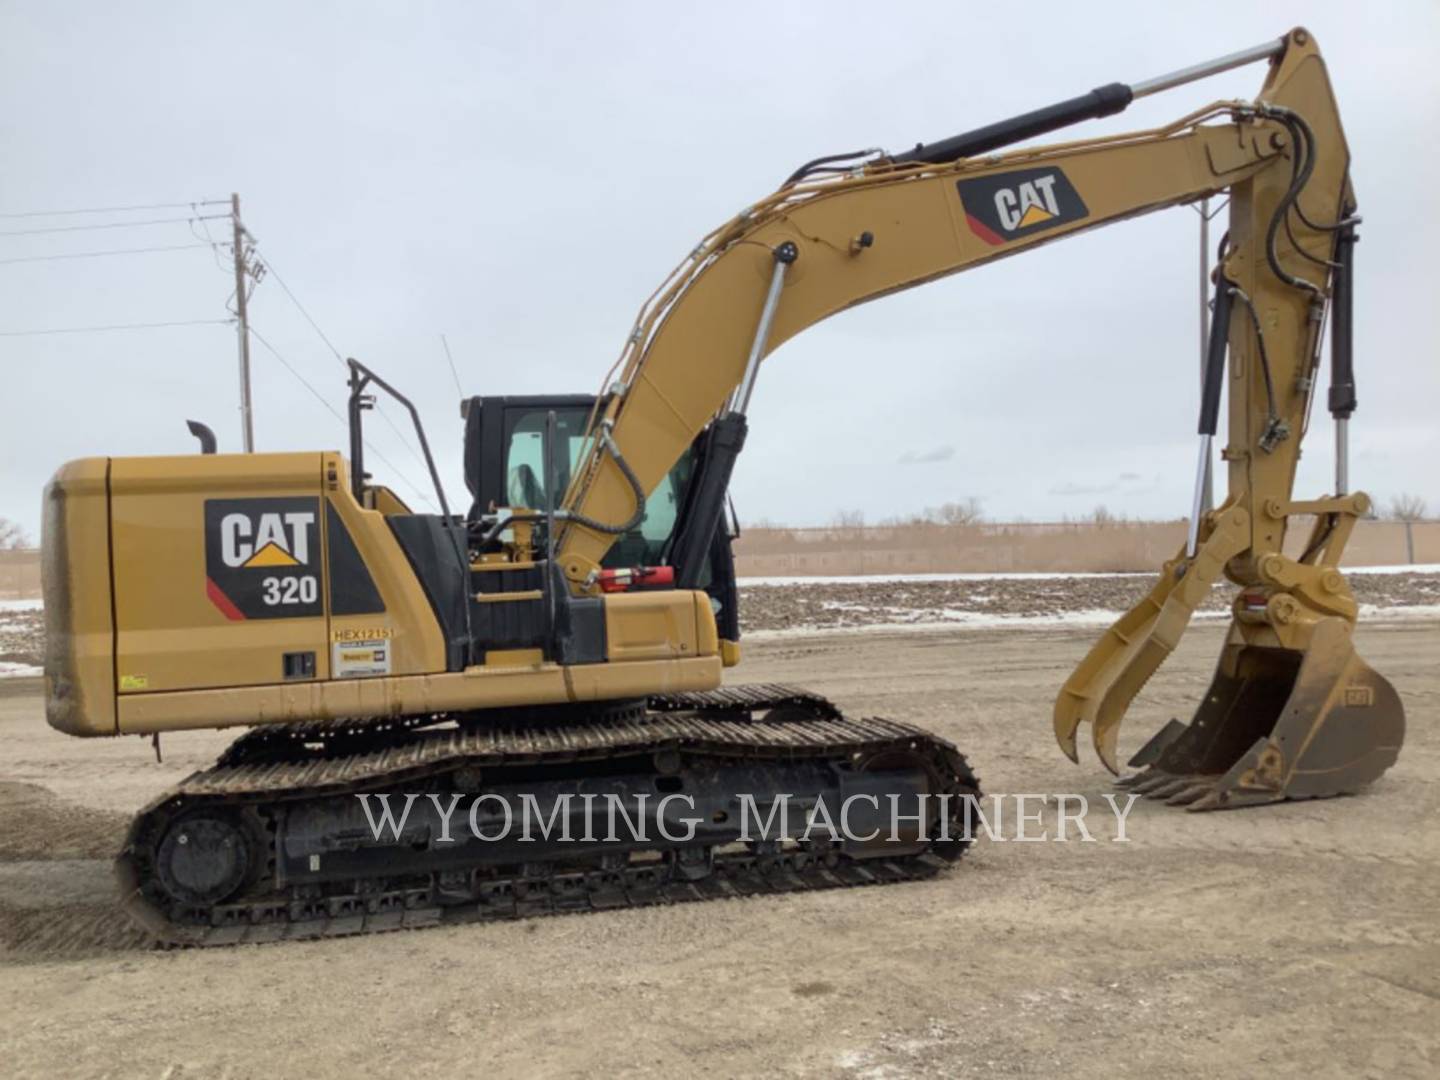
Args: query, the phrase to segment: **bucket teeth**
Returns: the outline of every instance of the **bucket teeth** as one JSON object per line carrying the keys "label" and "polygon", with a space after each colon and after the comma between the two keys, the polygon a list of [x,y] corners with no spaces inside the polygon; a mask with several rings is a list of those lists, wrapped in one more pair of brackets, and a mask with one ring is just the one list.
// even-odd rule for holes
{"label": "bucket teeth", "polygon": [[1200,798],[1215,788],[1215,778],[1207,778],[1195,775],[1178,775],[1151,768],[1142,772],[1122,777],[1115,781],[1115,786],[1148,798],[1165,801],[1169,805],[1184,806]]}
{"label": "bucket teeth", "polygon": [[1201,797],[1187,804],[1184,808],[1189,812],[1201,812],[1223,808],[1224,804],[1221,800],[1219,788],[1213,788]]}
{"label": "bucket teeth", "polygon": [[1193,781],[1178,792],[1171,795],[1166,801],[1167,805],[1174,806],[1188,806],[1196,802],[1209,793],[1214,790],[1215,785],[1213,780]]}
{"label": "bucket teeth", "polygon": [[1196,814],[1213,809],[1224,809],[1224,804],[1220,800],[1220,792],[1212,789],[1190,804],[1185,805],[1185,809],[1192,814]]}
{"label": "bucket teeth", "polygon": [[1144,795],[1150,795],[1159,791],[1163,788],[1170,786],[1176,779],[1173,775],[1156,770],[1152,770],[1150,775],[1131,786],[1130,790],[1137,794]]}
{"label": "bucket teeth", "polygon": [[1145,792],[1146,796],[1159,800],[1167,800],[1179,793],[1190,788],[1194,785],[1194,778],[1186,776],[1174,779],[1165,784]]}

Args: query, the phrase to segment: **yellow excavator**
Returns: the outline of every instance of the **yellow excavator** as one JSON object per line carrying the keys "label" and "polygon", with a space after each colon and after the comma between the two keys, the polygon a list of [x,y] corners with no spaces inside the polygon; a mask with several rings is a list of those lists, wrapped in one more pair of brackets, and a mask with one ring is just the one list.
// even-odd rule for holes
{"label": "yellow excavator", "polygon": [[[1136,755],[1133,789],[1199,810],[1358,791],[1396,761],[1404,719],[1396,691],[1354,653],[1356,606],[1338,563],[1367,497],[1347,489],[1345,433],[1354,405],[1351,301],[1357,218],[1346,144],[1323,58],[1302,28],[1275,41],[1143,83],[1119,84],[905,152],[822,156],[700,242],[646,303],[598,396],[472,398],[462,403],[469,512],[451,513],[414,406],[371,369],[351,360],[349,460],[337,452],[222,455],[204,435],[196,456],[80,459],[61,467],[45,493],[43,538],[48,722],[73,736],[150,735],[195,728],[250,727],[217,762],[151,803],[135,819],[116,867],[127,907],[162,940],[203,944],[319,936],[474,919],[912,879],[935,873],[965,852],[964,814],[978,783],[956,747],[906,723],[846,717],[827,699],[790,686],[722,686],[722,671],[740,661],[740,634],[726,495],[763,358],[790,337],[835,311],[1126,218],[1228,192],[1229,226],[1214,277],[1214,314],[1200,402],[1196,498],[1187,539],[1145,597],[1106,632],[1058,693],[1055,736],[1072,759],[1082,724],[1113,772],[1121,716],[1222,576],[1239,587],[1217,673],[1190,725],[1172,721]],[[1269,66],[1255,99],[1218,101],[1160,128],[1050,145],[1014,145],[1127,107],[1132,100],[1253,62]],[[363,416],[383,393],[409,409],[441,510],[417,514],[365,471]],[[1329,405],[1339,433],[1334,493],[1295,501],[1293,476],[1315,396],[1326,316],[1333,338]],[[846,829],[828,835],[747,829],[747,810],[771,813],[789,796],[813,819],[850,811]],[[1228,386],[1228,498],[1211,510],[1200,495]],[[1287,555],[1286,528],[1294,517],[1314,519],[1307,540]],[[602,806],[643,828],[595,833]],[[547,828],[510,829],[516,806]]]}

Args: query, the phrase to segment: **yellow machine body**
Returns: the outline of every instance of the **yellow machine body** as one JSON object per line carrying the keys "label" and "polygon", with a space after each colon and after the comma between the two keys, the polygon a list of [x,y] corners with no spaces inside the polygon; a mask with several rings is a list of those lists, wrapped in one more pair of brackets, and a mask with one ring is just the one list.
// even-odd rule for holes
{"label": "yellow machine body", "polygon": [[[62,468],[46,491],[44,570],[49,651],[45,669],[50,724],[74,735],[143,734],[189,728],[478,709],[530,704],[606,700],[719,686],[721,660],[713,613],[704,594],[682,589],[604,596],[606,655],[602,662],[564,666],[544,660],[537,649],[490,651],[483,662],[448,672],[444,641],[432,605],[382,511],[361,506],[343,482],[345,463],[335,452],[79,460]],[[344,543],[357,552],[380,600],[371,612],[345,613],[337,554]],[[243,590],[256,600],[247,616],[229,594]],[[540,604],[539,596],[514,602]]]}

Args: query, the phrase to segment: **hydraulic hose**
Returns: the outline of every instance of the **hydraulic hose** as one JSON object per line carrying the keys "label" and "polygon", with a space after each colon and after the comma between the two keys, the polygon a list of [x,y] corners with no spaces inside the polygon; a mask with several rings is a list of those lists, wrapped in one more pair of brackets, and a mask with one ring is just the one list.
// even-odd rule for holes
{"label": "hydraulic hose", "polygon": [[573,510],[556,511],[556,517],[567,522],[572,522],[586,528],[609,535],[620,535],[638,527],[645,517],[646,496],[643,486],[613,440],[611,433],[611,422],[602,420],[599,444],[613,459],[632,489],[635,500],[635,508],[630,518],[618,525],[608,524]]}

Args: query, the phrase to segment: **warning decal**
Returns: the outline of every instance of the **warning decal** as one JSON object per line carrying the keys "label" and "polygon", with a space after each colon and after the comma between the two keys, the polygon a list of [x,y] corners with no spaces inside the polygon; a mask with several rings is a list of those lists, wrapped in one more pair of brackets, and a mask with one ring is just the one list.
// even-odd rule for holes
{"label": "warning decal", "polygon": [[375,629],[338,631],[334,634],[331,671],[334,678],[345,678],[387,675],[391,673],[391,631],[384,628]]}

